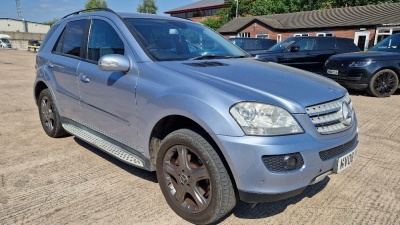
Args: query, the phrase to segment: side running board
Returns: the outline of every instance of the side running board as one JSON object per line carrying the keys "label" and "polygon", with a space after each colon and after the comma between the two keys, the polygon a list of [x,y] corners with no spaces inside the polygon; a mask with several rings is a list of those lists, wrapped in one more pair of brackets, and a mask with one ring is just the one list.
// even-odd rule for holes
{"label": "side running board", "polygon": [[109,142],[91,133],[71,124],[63,123],[62,125],[65,130],[71,134],[96,147],[116,158],[128,164],[139,167],[144,167],[144,163],[140,158],[124,149]]}

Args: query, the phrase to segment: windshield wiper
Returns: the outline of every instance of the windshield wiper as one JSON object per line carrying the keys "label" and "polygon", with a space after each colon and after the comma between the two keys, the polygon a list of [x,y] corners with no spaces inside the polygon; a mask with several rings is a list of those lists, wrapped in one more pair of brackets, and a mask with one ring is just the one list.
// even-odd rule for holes
{"label": "windshield wiper", "polygon": [[191,60],[196,60],[211,59],[226,59],[234,57],[232,56],[223,55],[213,54],[209,54],[207,55],[203,55],[188,59]]}

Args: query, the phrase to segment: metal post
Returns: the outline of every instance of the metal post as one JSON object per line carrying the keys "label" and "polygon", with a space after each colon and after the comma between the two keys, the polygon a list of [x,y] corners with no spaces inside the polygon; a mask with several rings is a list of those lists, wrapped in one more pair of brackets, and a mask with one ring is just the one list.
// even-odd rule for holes
{"label": "metal post", "polygon": [[236,19],[238,16],[238,8],[239,0],[236,0]]}

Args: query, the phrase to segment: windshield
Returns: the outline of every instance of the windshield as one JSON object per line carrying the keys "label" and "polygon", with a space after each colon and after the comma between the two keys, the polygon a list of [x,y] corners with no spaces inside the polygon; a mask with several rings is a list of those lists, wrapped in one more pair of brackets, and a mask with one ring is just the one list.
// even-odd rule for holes
{"label": "windshield", "polygon": [[142,18],[138,19],[128,18],[126,20],[134,29],[136,35],[147,53],[151,55],[155,60],[162,61],[197,59],[224,58],[235,58],[248,56],[247,54],[223,37],[202,25],[192,22],[157,19],[150,19]]}
{"label": "windshield", "polygon": [[286,49],[294,43],[296,41],[292,38],[288,38],[283,41],[276,44],[269,49],[271,51],[281,51]]}
{"label": "windshield", "polygon": [[383,40],[371,48],[369,51],[379,51],[396,52],[400,52],[400,35],[392,35]]}
{"label": "windshield", "polygon": [[5,43],[10,43],[8,39],[4,38],[1,38],[0,40]]}

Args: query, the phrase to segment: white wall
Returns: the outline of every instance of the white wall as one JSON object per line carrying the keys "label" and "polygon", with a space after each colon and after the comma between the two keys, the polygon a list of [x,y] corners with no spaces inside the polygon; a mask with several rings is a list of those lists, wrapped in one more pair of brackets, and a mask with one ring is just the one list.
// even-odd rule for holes
{"label": "white wall", "polygon": [[[25,32],[24,25],[23,21],[19,20],[9,19],[0,19],[0,33],[1,31],[8,32]],[[26,32],[31,33],[41,33],[45,34],[50,28],[50,26],[48,25],[37,23],[26,21],[28,31]]]}

